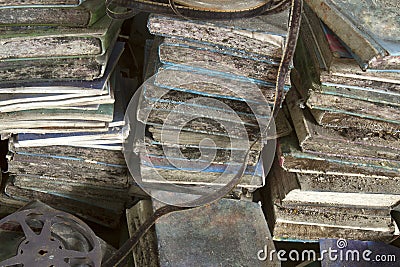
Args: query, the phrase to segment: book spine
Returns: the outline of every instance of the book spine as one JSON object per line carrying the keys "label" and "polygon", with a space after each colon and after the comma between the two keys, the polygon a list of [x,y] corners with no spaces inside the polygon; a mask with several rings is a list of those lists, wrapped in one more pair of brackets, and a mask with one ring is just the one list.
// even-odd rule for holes
{"label": "book spine", "polygon": [[92,25],[106,14],[104,0],[96,0],[94,1],[87,1],[78,6],[63,5],[47,6],[32,6],[28,5],[20,6],[14,6],[7,8],[2,8],[0,4],[0,25],[38,25],[55,26],[78,27],[87,27]]}
{"label": "book spine", "polygon": [[72,27],[83,26],[87,26],[91,20],[92,15],[90,11],[85,9],[65,8],[11,8],[7,9],[0,9],[0,25],[48,25],[55,26],[60,25]]}
{"label": "book spine", "polygon": [[369,38],[351,22],[349,18],[343,16],[334,6],[329,0],[306,0],[306,2],[324,23],[344,41],[351,49],[353,53],[359,57],[359,63],[361,68],[364,69],[368,68],[370,62],[379,55],[384,54],[385,51],[373,41],[373,39]]}

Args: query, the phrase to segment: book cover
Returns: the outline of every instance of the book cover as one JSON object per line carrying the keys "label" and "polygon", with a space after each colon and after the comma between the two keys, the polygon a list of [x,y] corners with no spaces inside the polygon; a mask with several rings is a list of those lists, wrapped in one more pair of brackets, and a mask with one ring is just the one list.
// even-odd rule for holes
{"label": "book cover", "polygon": [[36,1],[20,1],[20,3],[12,3],[15,1],[11,1],[5,5],[0,3],[0,25],[50,25],[55,26],[59,25],[73,27],[86,27],[90,26],[105,15],[106,13],[104,0],[89,0],[85,1],[75,1],[75,3],[66,1],[54,1],[53,5],[50,0],[48,4],[44,1],[37,1],[38,3],[33,3]]}
{"label": "book cover", "polygon": [[361,1],[349,0],[306,0],[306,2],[311,8],[324,22],[330,28],[340,37],[357,57],[360,65],[363,69],[371,68],[379,68],[380,66],[389,65],[396,69],[400,66],[400,29],[399,10],[395,1],[387,0],[376,1],[370,0]]}
{"label": "book cover", "polygon": [[277,14],[262,16],[246,19],[213,22],[184,20],[177,17],[170,17],[152,14],[149,18],[148,27],[151,33],[158,35],[170,37],[178,37],[182,39],[194,40],[203,44],[211,43],[218,46],[230,48],[230,50],[243,52],[251,55],[266,56],[271,60],[275,60],[279,61],[282,55],[282,51],[287,30],[288,12],[283,12]]}
{"label": "book cover", "polygon": [[119,32],[122,21],[112,20],[107,16],[104,17],[88,28],[75,28],[44,26],[4,26],[0,28],[0,59],[30,58],[47,57],[96,55],[101,55],[105,53],[107,49],[114,40]]}

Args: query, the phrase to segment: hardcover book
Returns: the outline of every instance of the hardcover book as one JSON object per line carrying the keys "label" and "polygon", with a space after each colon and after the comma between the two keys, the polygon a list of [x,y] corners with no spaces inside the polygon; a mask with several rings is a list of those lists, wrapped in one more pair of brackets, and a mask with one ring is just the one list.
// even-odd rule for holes
{"label": "hardcover book", "polygon": [[113,20],[105,16],[90,27],[84,28],[74,28],[47,26],[4,26],[0,28],[0,59],[33,58],[68,56],[95,56],[104,54],[119,32],[122,21]]}
{"label": "hardcover book", "polygon": [[400,150],[400,140],[396,135],[384,132],[376,133],[365,130],[363,131],[358,129],[350,128],[343,129],[325,128],[317,124],[308,109],[301,109],[299,104],[300,98],[294,90],[289,92],[286,99],[288,107],[300,145],[303,151],[313,152],[323,155],[329,154],[345,158],[350,156],[357,157],[365,157],[378,159],[381,158],[387,160],[399,160]]}
{"label": "hardcover book", "polygon": [[365,1],[343,0],[306,0],[306,2],[311,8],[348,46],[355,55],[363,69],[372,68],[388,68],[399,69],[400,64],[400,31],[399,10],[395,2],[388,0],[375,1],[371,0]]}
{"label": "hardcover book", "polygon": [[[249,56],[245,53],[238,51],[230,51],[225,48],[210,44],[203,44],[190,41],[173,38],[165,38],[159,46],[159,58],[162,64],[181,64],[186,65],[190,62],[200,65],[204,68],[212,70],[221,71],[221,65],[225,71],[234,75],[241,76],[252,79],[257,82],[264,81],[275,83],[279,65],[279,62],[269,61],[263,57]],[[290,84],[289,78],[286,84]]]}
{"label": "hardcover book", "polygon": [[64,1],[8,1],[8,3],[0,3],[0,25],[59,25],[73,27],[86,27],[90,26],[105,15],[105,2],[102,0],[87,0],[85,1]]}
{"label": "hardcover book", "polygon": [[263,56],[270,60],[279,62],[282,54],[285,37],[287,30],[288,12],[282,12],[277,14],[262,16],[246,19],[214,22],[208,21],[194,21],[186,20],[176,17],[170,17],[152,14],[149,18],[148,27],[151,33],[158,35],[170,37],[177,37],[181,39],[192,40],[203,44],[207,43],[228,48],[232,51],[238,51],[256,56]]}

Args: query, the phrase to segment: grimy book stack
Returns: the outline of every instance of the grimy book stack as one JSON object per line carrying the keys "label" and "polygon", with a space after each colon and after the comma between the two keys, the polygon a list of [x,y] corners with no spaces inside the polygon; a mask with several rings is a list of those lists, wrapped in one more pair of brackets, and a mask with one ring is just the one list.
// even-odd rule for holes
{"label": "grimy book stack", "polygon": [[[164,182],[202,186],[223,186],[217,178],[223,173],[235,174],[242,163],[249,144],[255,141],[268,122],[274,98],[275,82],[286,36],[288,17],[288,11],[279,14],[232,21],[193,21],[175,17],[151,14],[148,21],[148,27],[151,33],[155,35],[146,70],[147,81],[143,84],[137,112],[137,120],[147,125],[147,137],[140,146],[140,167],[143,182],[156,184]],[[267,141],[261,140],[251,148],[245,172],[237,190],[240,195],[243,189],[249,193],[264,185],[264,172],[260,152]],[[277,134],[281,136],[287,135],[291,130],[289,123],[281,114],[276,122]],[[285,88],[286,92],[291,85],[288,80]],[[216,152],[212,157],[205,156]],[[212,139],[212,142],[202,141]]]}
{"label": "grimy book stack", "polygon": [[375,2],[371,1],[319,0],[308,0],[305,6],[299,41],[294,62],[295,68],[291,76],[294,89],[287,94],[286,102],[295,131],[291,136],[280,138],[277,159],[267,182],[271,184],[270,199],[275,203],[269,210],[275,214],[270,222],[275,239],[316,241],[320,238],[340,238],[389,241],[398,233],[396,223],[390,213],[400,202],[400,116],[400,60],[400,33],[399,10],[389,1]]}
{"label": "grimy book stack", "polygon": [[9,179],[5,183],[4,194],[8,197],[25,202],[35,199],[104,225],[116,226],[127,202],[129,186],[127,170],[122,153],[122,128],[124,124],[123,116],[130,96],[135,88],[133,84],[124,84],[117,65],[125,44],[117,41],[122,22],[113,20],[106,16],[104,0],[58,1],[3,1],[0,6],[0,132],[3,138],[9,138],[9,148],[8,163]]}

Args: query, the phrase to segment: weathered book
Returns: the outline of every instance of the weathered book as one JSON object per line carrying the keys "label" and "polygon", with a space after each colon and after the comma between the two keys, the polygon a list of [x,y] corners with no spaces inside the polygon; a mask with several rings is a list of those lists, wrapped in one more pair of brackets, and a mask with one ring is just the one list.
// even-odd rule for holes
{"label": "weathered book", "polygon": [[71,85],[77,80],[86,81],[90,81],[96,79],[100,79],[104,76],[109,76],[114,68],[116,63],[124,48],[124,43],[116,42],[117,34],[114,39],[110,44],[105,53],[101,55],[63,56],[40,58],[27,58],[5,59],[0,61],[0,74],[3,86],[9,86],[9,83],[32,82],[45,84],[54,81],[69,81]]}
{"label": "weathered book", "polygon": [[[84,96],[103,95],[107,93],[109,89],[109,80],[123,51],[124,44],[117,41],[113,49],[109,50],[111,53],[107,61],[104,73],[100,78],[86,81],[84,80],[75,80],[71,81],[70,79],[62,81],[49,81],[50,76],[45,78],[45,80],[37,81],[38,76],[34,80],[28,81],[23,81],[22,76],[18,75],[17,81],[11,82],[0,81],[0,93],[5,94],[74,94],[77,96]],[[64,67],[63,73],[67,70],[70,72],[77,72],[84,71],[80,69],[72,70]],[[7,74],[10,70],[6,67]],[[20,63],[26,62],[23,59]],[[53,58],[49,61],[57,60]],[[80,66],[85,69],[88,67]],[[30,76],[32,74],[24,73]],[[79,59],[70,59],[73,60],[80,60]],[[5,78],[6,81],[9,78]]]}
{"label": "weathered book", "polygon": [[[378,81],[374,83],[362,73],[353,73],[346,67],[340,66],[336,64],[340,70],[331,69],[329,72],[320,70],[318,65],[311,60],[310,51],[306,50],[305,41],[300,39],[298,43],[297,52],[295,61],[296,71],[292,71],[292,82],[296,87],[310,108],[330,112],[343,113],[356,116],[389,122],[396,123],[400,117],[396,116],[399,109],[399,104],[398,99],[400,86],[398,81],[394,80],[383,82],[384,76],[375,77]],[[357,82],[353,83],[345,76],[353,76],[349,79]],[[340,77],[336,79],[332,80],[332,77]]]}
{"label": "weathered book", "polygon": [[283,12],[278,14],[262,16],[253,18],[230,21],[221,21],[217,22],[205,21],[194,21],[186,20],[176,17],[170,17],[152,14],[149,18],[148,25],[150,32],[156,35],[192,40],[202,43],[209,43],[235,51],[246,53],[250,56],[264,56],[270,60],[279,62],[282,55],[283,45],[287,30],[288,12]]}
{"label": "weathered book", "polygon": [[[219,148],[231,148],[231,144],[232,140],[254,140],[261,134],[258,129],[256,132],[247,132],[247,134],[243,132],[238,132],[237,135],[227,133],[219,124],[212,120],[196,120],[183,127],[167,127],[160,123],[147,123],[151,126],[148,129],[151,133],[155,141],[163,144],[168,143],[167,140],[174,140],[179,133],[179,144],[184,145],[193,145],[197,146],[204,139],[211,138]],[[283,113],[279,113],[277,118],[275,121],[275,127],[277,128],[272,131],[268,131],[264,137],[268,139],[289,135],[292,130],[290,124]],[[262,142],[257,142],[253,148],[257,150],[260,150],[262,146]]]}
{"label": "weathered book", "polygon": [[[159,47],[159,57],[162,64],[180,64],[187,65],[193,63],[197,65],[201,64],[205,68],[217,71],[223,70],[232,74],[245,77],[259,81],[265,81],[275,83],[278,71],[279,62],[269,61],[262,57],[258,56],[249,56],[245,53],[238,51],[230,51],[225,48],[210,44],[202,44],[191,41],[174,38],[165,38]],[[289,78],[286,84],[290,83]]]}
{"label": "weathered book", "polygon": [[110,19],[108,16],[104,16],[103,18],[88,28],[75,28],[44,26],[5,26],[0,28],[0,60],[7,60],[19,58],[35,58],[69,56],[94,56],[104,54],[109,46],[115,39],[119,32],[122,21]]}
{"label": "weathered book", "polygon": [[23,146],[40,146],[59,145],[60,143],[72,146],[81,146],[102,145],[118,144],[120,148],[123,141],[122,127],[113,127],[104,132],[94,132],[72,133],[66,133],[44,134],[19,134],[18,141],[15,146],[25,147]]}
{"label": "weathered book", "polygon": [[[295,189],[300,189],[304,191],[331,192],[352,193],[368,193],[392,195],[399,195],[400,192],[399,187],[400,177],[374,177],[362,174],[359,175],[355,174],[351,175],[339,174],[291,172],[285,171],[280,165],[278,156],[276,157],[267,178],[266,177],[267,185],[262,190],[262,201],[267,204],[265,207],[267,214],[273,214],[269,217],[273,218],[274,211],[271,208],[270,203],[284,199],[289,192]],[[271,224],[272,226],[275,222],[272,220]]]}
{"label": "weathered book", "polygon": [[[204,160],[208,160],[215,164],[227,164],[228,162],[235,163],[242,163],[245,157],[247,151],[243,148],[236,148],[237,153],[230,151],[235,148],[225,149],[211,146],[201,145],[197,146],[189,146],[176,144],[172,145],[165,143],[162,145],[158,142],[149,139],[145,141],[142,147],[138,147],[138,150],[145,155],[152,157],[158,158],[162,158],[166,156],[173,158],[179,158],[183,156],[182,160],[183,159],[196,161],[201,158]],[[258,162],[258,158],[261,150],[252,149],[249,153],[247,165],[250,166],[255,166]],[[202,153],[204,155],[209,155],[210,157],[206,156],[202,157]],[[201,149],[198,147],[201,146]]]}
{"label": "weathered book", "polygon": [[388,178],[390,177],[399,178],[400,168],[398,161],[390,161],[385,159],[363,158],[352,157],[344,158],[328,154],[320,154],[300,151],[298,141],[296,136],[292,135],[290,136],[279,138],[278,155],[280,159],[280,164],[286,171],[293,172],[317,174],[348,175],[355,176],[364,176],[382,178]]}
{"label": "weathered book", "polygon": [[43,178],[38,175],[34,175],[26,176],[22,174],[18,174],[14,175],[11,175],[11,180],[15,186],[25,189],[37,191],[44,191],[72,198],[76,200],[88,200],[99,203],[106,204],[108,208],[118,209],[122,209],[127,201],[128,197],[128,188],[119,189],[95,186],[90,186],[90,185],[64,181],[61,179],[54,180]]}
{"label": "weathered book", "polygon": [[[239,170],[245,158],[246,151],[238,151],[234,152],[225,150],[216,151],[212,148],[208,153],[206,148],[201,148],[201,154],[199,148],[185,148],[183,157],[180,153],[176,151],[176,147],[167,146],[159,147],[145,144],[139,147],[141,178],[144,182],[150,183],[165,183],[203,185],[214,185],[212,186],[224,185],[226,179],[231,179]],[[242,188],[247,188],[254,189],[260,187],[264,184],[264,176],[262,162],[258,157],[259,153],[255,152],[252,158],[249,159],[243,176],[238,186]],[[160,180],[160,173],[162,178]]]}
{"label": "weathered book", "polygon": [[41,120],[51,120],[55,119],[62,120],[81,120],[96,121],[111,122],[113,119],[113,104],[102,104],[104,105],[99,105],[97,109],[84,110],[82,109],[40,109],[28,111],[21,111],[5,113],[0,113],[0,121],[10,121],[23,120],[27,121],[40,119]]}
{"label": "weathered book", "polygon": [[356,56],[362,69],[371,68],[386,68],[399,69],[400,55],[400,50],[399,39],[400,33],[399,10],[397,5],[392,0],[383,0],[378,2],[372,1],[334,0],[306,0],[306,2],[317,14],[347,45]]}
{"label": "weathered book", "polygon": [[87,0],[85,1],[75,1],[78,3],[72,4],[58,3],[50,4],[52,3],[46,4],[41,1],[37,4],[27,3],[32,1],[20,1],[20,3],[14,3],[0,4],[0,25],[59,25],[73,27],[85,27],[90,26],[96,22],[99,19],[105,15],[105,4],[103,0]]}
{"label": "weathered book", "polygon": [[229,5],[223,2],[218,2],[211,0],[204,0],[200,1],[196,0],[179,0],[175,1],[181,5],[190,7],[195,8],[199,10],[203,10],[210,11],[208,10],[217,11],[227,11],[238,10],[238,11],[254,9],[261,6],[265,4],[266,2],[262,0],[252,0],[244,2],[237,0],[229,1]]}
{"label": "weathered book", "polygon": [[[189,114],[201,116],[201,114],[223,120],[236,122],[238,119],[245,124],[253,125],[262,124],[262,122],[269,119],[269,115],[271,111],[269,106],[265,104],[255,103],[248,104],[244,101],[234,100],[220,97],[208,96],[203,96],[198,93],[184,92],[165,88],[149,83],[143,86],[142,95],[138,109],[138,117],[140,121],[144,121],[146,116],[149,121],[152,116],[151,112],[159,113],[157,117],[158,121],[168,119],[160,114],[164,113],[166,114],[180,111]],[[198,87],[201,88],[201,82]]]}
{"label": "weathered book", "polygon": [[314,152],[318,154],[331,155],[344,158],[349,157],[370,158],[390,160],[400,160],[400,136],[384,132],[377,133],[351,128],[342,129],[340,130],[332,128],[325,128],[317,124],[308,109],[300,107],[300,97],[294,89],[287,94],[286,101],[293,123],[300,146],[304,152]]}
{"label": "weathered book", "polygon": [[26,110],[43,109],[54,109],[62,107],[66,108],[70,107],[90,105],[109,104],[113,104],[115,100],[114,99],[114,94],[108,86],[108,93],[103,95],[91,96],[81,96],[74,94],[0,94],[0,112],[10,112]]}
{"label": "weathered book", "polygon": [[2,134],[2,138],[6,138],[12,133],[35,133],[39,134],[54,133],[69,133],[106,132],[111,127],[114,115],[114,104],[103,104],[101,105],[93,105],[78,107],[64,107],[60,106],[54,109],[44,109],[26,110],[4,113],[0,113],[0,133]]}
{"label": "weathered book", "polygon": [[[206,135],[231,137],[238,138],[244,137],[253,140],[259,135],[260,129],[268,123],[270,110],[264,97],[256,85],[246,79],[242,79],[225,77],[226,74],[175,66],[158,72],[155,76],[154,81],[148,81],[143,87],[137,114],[138,120],[154,127],[150,131],[163,125],[166,131],[183,129],[181,135],[193,133]],[[280,136],[292,131],[286,119],[275,122]],[[173,116],[172,124],[167,122]],[[232,130],[227,133],[227,128]],[[244,134],[247,130],[248,136]],[[246,131],[239,130],[246,129]]]}
{"label": "weathered book", "polygon": [[[324,182],[323,178],[331,175],[319,174],[320,179],[315,182],[315,187],[308,189],[303,180],[297,179],[301,176],[311,177],[309,174],[291,173],[285,171],[279,166],[282,159],[277,156],[267,178],[267,185],[262,190],[262,200],[264,212],[268,214],[268,224],[272,230],[274,239],[278,240],[312,242],[322,238],[346,238],[366,240],[377,240],[390,241],[395,234],[396,225],[390,216],[391,208],[399,204],[399,197],[390,192],[378,191],[369,192],[367,187],[362,184],[358,185],[355,177],[345,176],[355,181],[345,185],[344,177],[341,183],[336,183],[335,177]],[[369,180],[369,187],[379,186],[381,184],[377,178]],[[343,190],[328,192],[331,187],[337,186]],[[368,200],[376,197],[377,201],[372,202]],[[323,183],[320,187],[319,180]],[[361,189],[367,189],[361,193]],[[323,186],[327,186],[326,190]]]}
{"label": "weathered book", "polygon": [[[354,88],[359,90],[361,95],[362,88],[375,94],[383,91],[388,94],[393,93],[398,93],[400,90],[400,85],[399,71],[386,69],[368,69],[364,71],[360,68],[353,56],[348,50],[342,40],[336,35],[324,24],[319,19],[305,4],[305,15],[303,15],[301,34],[301,38],[306,48],[307,52],[303,51],[301,47],[297,54],[300,61],[296,63],[303,67],[307,61],[309,65],[313,64],[316,66],[310,66],[308,74],[318,83],[327,86],[347,86],[349,91]],[[305,71],[300,68],[299,71]]]}
{"label": "weathered book", "polygon": [[[52,109],[27,110],[0,114],[10,116],[4,116],[0,128],[0,132],[9,133],[38,133],[35,143],[39,140],[46,142],[48,136],[42,134],[52,134],[52,138],[63,138],[69,135],[53,135],[68,132],[73,140],[74,145],[97,147],[101,147],[105,149],[122,150],[122,138],[120,134],[125,123],[124,118],[126,108],[135,88],[125,84],[123,78],[119,76],[119,71],[115,71],[111,78],[110,84],[115,96],[115,103],[96,105],[91,109],[74,110],[73,107],[59,105]],[[82,133],[78,137],[70,134],[79,132]],[[89,97],[85,95],[77,99],[87,99]],[[92,96],[88,96],[97,100],[99,100],[97,95]],[[103,136],[108,136],[108,139],[102,140]],[[73,95],[80,96],[79,94],[71,94]],[[84,135],[86,139],[82,138]]]}
{"label": "weathered book", "polygon": [[127,188],[127,169],[126,165],[109,164],[106,162],[97,162],[83,161],[78,159],[63,157],[59,157],[56,155],[32,155],[20,153],[18,154],[9,154],[9,172],[14,174],[25,173],[31,175],[45,176],[49,179],[73,183],[85,184],[102,187],[117,188]]}
{"label": "weathered book", "polygon": [[89,149],[77,147],[58,145],[53,146],[23,147],[16,145],[17,141],[17,137],[15,136],[9,141],[9,151],[15,153],[19,153],[45,155],[50,155],[69,158],[74,158],[77,160],[87,162],[107,162],[108,164],[125,165],[125,160],[122,151],[107,151],[100,149],[95,149],[93,148]]}
{"label": "weathered book", "polygon": [[[350,92],[344,88],[338,91],[332,88],[324,91],[312,90],[308,90],[309,86],[305,85],[303,81],[307,82],[307,77],[301,76],[296,71],[292,71],[292,82],[300,94],[305,100],[305,103],[309,108],[326,112],[339,113],[355,116],[368,119],[377,120],[384,122],[395,124],[400,124],[400,109],[397,102],[398,95],[396,94],[391,95],[383,93],[383,100],[369,99],[368,96],[369,92],[360,93],[358,97],[356,90],[353,90],[353,93],[342,95],[340,93]],[[393,100],[389,102],[391,98]]]}
{"label": "weathered book", "polygon": [[124,138],[124,126],[121,121],[115,121],[107,124],[108,127],[102,131],[94,131],[89,129],[85,131],[62,131],[61,129],[53,132],[49,131],[38,134],[33,130],[23,130],[19,132],[18,139],[15,143],[15,147],[30,147],[63,146],[68,146],[92,148],[98,148],[108,150],[113,150],[118,151],[122,150],[122,145]]}
{"label": "weathered book", "polygon": [[293,173],[296,177],[301,189],[307,191],[317,191],[357,193],[366,193],[389,194],[400,194],[399,184],[400,186],[400,177],[386,177],[376,178],[364,175],[365,176],[360,175],[358,176],[325,174],[321,173],[320,174],[304,173]]}
{"label": "weathered book", "polygon": [[0,61],[0,77],[3,83],[14,83],[26,81],[29,82],[46,82],[55,81],[88,80],[88,81],[101,78],[105,74],[106,68],[110,55],[113,51],[114,42],[107,50],[105,54],[97,56],[74,56],[62,57],[64,56],[41,58],[20,58]]}
{"label": "weathered book", "polygon": [[64,132],[62,133],[73,132],[104,132],[108,131],[108,123],[104,122],[89,121],[81,120],[42,120],[28,120],[8,121],[2,122],[0,129],[0,133],[8,134],[15,133],[33,133],[40,134],[53,133],[57,133]]}
{"label": "weathered book", "polygon": [[[223,180],[220,179],[225,167],[211,166],[205,170],[201,171],[193,171],[186,169],[173,168],[175,166],[165,166],[165,169],[158,165],[150,165],[152,166],[141,165],[140,169],[141,173],[141,178],[144,183],[156,184],[191,185],[210,187],[217,188],[221,188],[234,178],[235,173],[224,174]],[[264,177],[262,167],[261,170],[256,173],[252,170],[245,172],[237,186],[239,188],[245,188],[251,191],[253,191],[263,186]],[[237,172],[240,166],[237,166],[236,170]],[[218,178],[221,181],[216,181]]]}
{"label": "weathered book", "polygon": [[7,183],[4,190],[6,195],[14,199],[22,201],[26,203],[35,200],[39,200],[55,208],[71,213],[76,214],[90,221],[109,227],[116,227],[119,223],[120,217],[123,213],[123,209],[117,211],[109,208],[105,205],[97,204],[92,201],[81,201],[51,193],[25,189],[15,186],[11,183]]}
{"label": "weathered book", "polygon": [[313,109],[310,110],[318,124],[329,127],[342,128],[347,128],[351,127],[363,130],[369,130],[375,132],[385,132],[393,134],[398,134],[400,131],[400,125],[398,124],[388,122],[373,120],[373,119],[358,117],[353,115],[336,112],[326,112],[322,110]]}
{"label": "weathered book", "polygon": [[306,241],[317,240],[323,238],[341,238],[361,240],[391,241],[394,236],[397,227],[390,215],[391,209],[399,204],[400,199],[400,195],[369,194],[330,192],[319,192],[305,191],[296,189],[289,192],[281,202],[275,203],[276,220],[273,233],[274,240],[302,240]]}
{"label": "weathered book", "polygon": [[[234,131],[227,132],[219,123],[213,120],[200,119],[196,119],[182,127],[177,127],[165,125],[163,126],[162,122],[156,123],[148,122],[149,130],[153,135],[154,139],[158,142],[165,143],[169,140],[174,140],[174,138],[179,132],[179,142],[183,145],[199,144],[200,140],[211,137],[217,143],[219,147],[223,148],[230,147],[231,141],[234,140],[246,140],[253,141],[257,139],[261,134],[258,127],[245,127],[248,133],[240,131],[243,127],[238,128]],[[276,129],[265,134],[264,138],[269,139],[288,135],[293,130],[287,120],[283,115],[279,115],[275,123]],[[236,127],[232,123],[230,127]],[[257,144],[254,149],[260,146]],[[226,127],[229,124],[225,124]]]}
{"label": "weathered book", "polygon": [[[178,266],[191,266],[195,261],[197,265],[206,266],[224,266],[228,265],[257,266],[281,266],[275,255],[270,259],[269,253],[259,255],[267,258],[263,261],[257,258],[258,252],[266,247],[269,252],[275,248],[274,244],[262,211],[259,205],[253,202],[222,199],[210,205],[184,211],[172,213],[157,220],[155,228],[150,230],[140,242],[138,248],[133,251],[134,261],[140,266],[147,266],[152,267],[169,265]],[[148,201],[142,201],[127,211],[127,217],[129,233],[133,235],[138,228],[152,213],[152,203]],[[203,253],[194,253],[193,247]]]}
{"label": "weathered book", "polygon": [[[254,103],[265,104],[265,102],[272,105],[274,99],[275,89],[274,83],[266,82],[256,82],[248,78],[245,78],[225,72],[225,70],[215,71],[208,70],[201,67],[205,64],[200,63],[198,64],[194,63],[193,65],[187,65],[181,66],[177,65],[173,66],[164,66],[154,75],[154,84],[161,87],[168,89],[200,94],[204,96],[212,96],[225,98],[234,100],[247,101],[250,103]],[[284,88],[286,92],[291,88],[287,86]]]}

